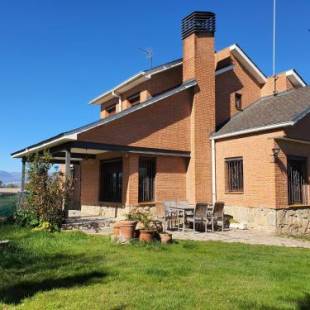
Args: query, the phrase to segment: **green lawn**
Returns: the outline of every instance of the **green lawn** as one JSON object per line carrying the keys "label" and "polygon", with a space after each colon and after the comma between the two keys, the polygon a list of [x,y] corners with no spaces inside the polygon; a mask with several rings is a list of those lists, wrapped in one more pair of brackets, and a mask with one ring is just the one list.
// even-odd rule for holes
{"label": "green lawn", "polygon": [[16,194],[0,194],[0,217],[3,216],[10,216],[14,214],[16,208],[17,196]]}
{"label": "green lawn", "polygon": [[11,245],[5,250],[0,250],[0,308],[35,309],[187,309],[310,309],[310,251],[305,249],[297,249],[211,242],[178,242],[169,246],[132,244],[128,245],[112,244],[108,238],[99,236],[88,236],[81,233],[49,233],[35,232],[10,226],[1,226],[0,231],[0,239],[11,239]]}

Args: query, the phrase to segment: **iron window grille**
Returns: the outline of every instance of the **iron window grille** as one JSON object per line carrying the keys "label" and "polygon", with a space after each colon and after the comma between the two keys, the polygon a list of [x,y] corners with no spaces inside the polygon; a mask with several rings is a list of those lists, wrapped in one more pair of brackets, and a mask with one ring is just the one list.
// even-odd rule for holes
{"label": "iron window grille", "polygon": [[147,202],[154,201],[154,190],[156,171],[156,159],[154,158],[141,157],[139,160],[139,191],[138,196],[139,202]]}
{"label": "iron window grille", "polygon": [[288,158],[287,172],[288,182],[288,199],[289,205],[304,205],[308,204],[308,193],[307,170],[307,159],[302,157],[290,156]]}
{"label": "iron window grille", "polygon": [[243,192],[244,188],[243,164],[243,158],[239,157],[240,158],[231,158],[225,159],[226,179],[226,192]]}

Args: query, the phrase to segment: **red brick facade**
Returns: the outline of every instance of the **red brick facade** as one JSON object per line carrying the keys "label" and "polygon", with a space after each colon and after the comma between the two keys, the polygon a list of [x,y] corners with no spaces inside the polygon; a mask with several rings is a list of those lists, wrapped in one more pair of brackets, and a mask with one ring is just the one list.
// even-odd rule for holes
{"label": "red brick facade", "polygon": [[[242,96],[242,109],[246,108],[262,97],[272,95],[274,89],[273,78],[267,78],[265,83],[259,82],[228,48],[214,54],[214,36],[207,33],[201,34],[193,33],[183,39],[183,64],[155,75],[146,81],[121,94],[121,100],[115,98],[101,105],[101,119],[108,116],[107,107],[117,104],[116,113],[131,106],[128,97],[139,93],[139,101],[143,102],[188,80],[194,79],[198,82],[196,88],[186,90],[106,124],[94,128],[78,135],[78,140],[92,142],[190,152],[190,159],[176,156],[156,156],[155,197],[153,203],[160,203],[165,200],[186,200],[192,203],[210,203],[212,199],[212,183],[211,134],[239,111],[236,105],[236,93]],[[226,205],[253,208],[275,209],[288,207],[287,188],[287,154],[293,154],[307,157],[310,172],[310,144],[306,146],[297,142],[278,142],[278,138],[288,136],[295,139],[310,140],[310,117],[286,131],[280,130],[216,141],[216,195],[218,200],[223,200]],[[138,204],[139,158],[144,154],[105,153],[92,160],[83,160],[81,166],[81,197],[82,205],[96,206],[105,204],[99,201],[99,170],[100,160],[105,158],[121,157],[123,161],[123,187],[122,204],[129,206]],[[228,193],[225,189],[225,158],[242,157],[244,166],[244,191],[240,193]],[[277,81],[277,90],[281,92],[293,88],[285,73],[279,75]],[[229,63],[233,68],[220,74],[216,74],[217,67],[224,62]],[[275,147],[282,149],[276,161],[272,154]]]}

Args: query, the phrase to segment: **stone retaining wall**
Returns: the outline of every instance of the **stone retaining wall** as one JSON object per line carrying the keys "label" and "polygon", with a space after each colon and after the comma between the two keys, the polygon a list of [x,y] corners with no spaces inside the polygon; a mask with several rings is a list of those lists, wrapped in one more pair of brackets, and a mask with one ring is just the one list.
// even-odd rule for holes
{"label": "stone retaining wall", "polygon": [[231,206],[225,206],[225,214],[231,215],[236,222],[243,223],[247,224],[247,227],[267,231],[271,231],[269,232],[275,231],[276,223],[276,209],[262,208],[245,207]]}
{"label": "stone retaining wall", "polygon": [[225,214],[233,216],[233,219],[240,223],[243,223],[247,224],[248,228],[252,228],[272,232],[276,232],[284,234],[301,235],[310,234],[310,208],[308,207],[281,209],[277,210],[268,208],[261,208],[230,206],[225,206]]}
{"label": "stone retaining wall", "polygon": [[[130,211],[132,207],[133,206],[98,206],[82,205],[81,208],[81,216],[101,216],[105,217],[123,219]],[[157,213],[157,206],[153,205],[142,205],[138,207],[138,208],[144,211],[150,211],[153,216],[159,215]]]}
{"label": "stone retaining wall", "polygon": [[81,208],[81,216],[95,216],[112,217],[119,218],[123,217],[129,212],[129,208],[128,207],[118,206],[98,206],[86,205],[82,205]]}
{"label": "stone retaining wall", "polygon": [[296,208],[282,209],[277,211],[277,230],[279,233],[295,235],[310,235],[310,207],[303,207],[301,208]]}

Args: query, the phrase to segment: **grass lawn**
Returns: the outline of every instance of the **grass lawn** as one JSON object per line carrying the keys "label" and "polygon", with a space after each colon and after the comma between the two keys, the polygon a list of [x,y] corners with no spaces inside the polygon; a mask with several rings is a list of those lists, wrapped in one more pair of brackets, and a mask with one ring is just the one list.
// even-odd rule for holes
{"label": "grass lawn", "polygon": [[16,208],[17,196],[16,194],[0,194],[0,216],[12,216]]}
{"label": "grass lawn", "polygon": [[128,245],[112,244],[108,238],[99,236],[89,236],[76,232],[48,233],[36,232],[7,225],[0,227],[0,239],[11,239],[11,245],[5,250],[0,250],[0,308],[33,309],[247,309],[310,309],[310,251],[306,249],[299,249],[213,242],[196,242],[182,241],[169,246],[132,244]]}

